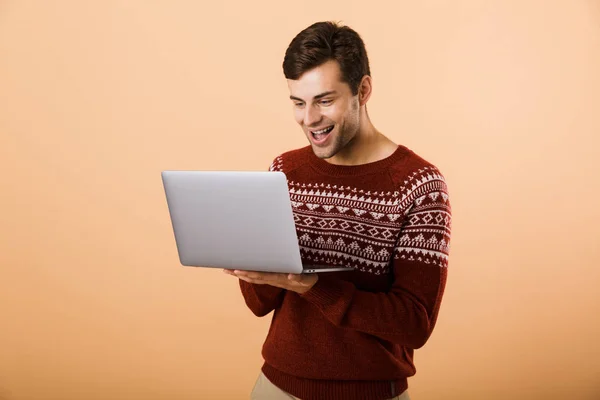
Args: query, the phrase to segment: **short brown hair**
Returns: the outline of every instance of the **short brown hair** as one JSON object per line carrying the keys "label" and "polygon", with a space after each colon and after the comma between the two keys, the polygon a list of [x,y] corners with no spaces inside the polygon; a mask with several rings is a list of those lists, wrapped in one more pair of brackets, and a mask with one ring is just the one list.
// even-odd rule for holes
{"label": "short brown hair", "polygon": [[315,23],[301,31],[291,42],[286,51],[283,63],[283,69],[286,79],[298,80],[303,73],[330,60],[334,60],[338,62],[341,72],[341,79],[349,85],[353,95],[357,95],[359,85],[364,75],[370,75],[369,63],[364,43],[360,36],[352,29],[334,22],[327,21]]}

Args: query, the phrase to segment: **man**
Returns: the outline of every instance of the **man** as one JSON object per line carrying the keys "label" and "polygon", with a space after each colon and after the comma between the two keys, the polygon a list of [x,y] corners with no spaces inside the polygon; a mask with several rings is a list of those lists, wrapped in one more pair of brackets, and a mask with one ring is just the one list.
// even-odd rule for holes
{"label": "man", "polygon": [[256,316],[263,316],[275,311],[262,352],[265,361],[252,393],[252,399],[358,400],[409,399],[407,378],[414,375],[413,352],[425,344],[434,328],[446,282],[451,224],[451,211],[445,179],[437,168],[404,146],[395,144],[373,127],[365,108],[372,91],[369,63],[363,41],[353,29],[328,22],[319,22],[305,29],[294,38],[287,49],[283,64],[296,119],[310,142],[309,146],[284,153],[273,160],[270,171],[282,171],[287,175],[302,259],[319,265],[348,266],[348,271],[313,274],[286,274],[224,270],[238,278],[245,303]]}

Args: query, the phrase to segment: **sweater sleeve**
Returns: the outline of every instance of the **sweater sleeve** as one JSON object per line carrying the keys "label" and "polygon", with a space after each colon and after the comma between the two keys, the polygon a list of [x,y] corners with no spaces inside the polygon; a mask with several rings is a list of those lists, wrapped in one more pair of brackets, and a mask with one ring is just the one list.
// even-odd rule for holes
{"label": "sweater sleeve", "polygon": [[246,304],[251,311],[258,317],[262,317],[268,314],[274,309],[279,307],[282,303],[285,292],[285,290],[281,288],[265,284],[262,285],[250,283],[239,279],[240,288]]}
{"label": "sweater sleeve", "polygon": [[430,336],[435,325],[446,282],[451,228],[451,209],[446,185],[442,178],[436,185],[428,185],[431,189],[423,188],[413,202],[404,220],[392,258],[393,281],[389,291],[376,293],[358,290],[353,283],[337,279],[332,276],[324,279],[319,279],[312,289],[300,296],[316,306],[324,316],[336,326],[352,329],[378,337],[384,340],[416,349],[422,347]]}

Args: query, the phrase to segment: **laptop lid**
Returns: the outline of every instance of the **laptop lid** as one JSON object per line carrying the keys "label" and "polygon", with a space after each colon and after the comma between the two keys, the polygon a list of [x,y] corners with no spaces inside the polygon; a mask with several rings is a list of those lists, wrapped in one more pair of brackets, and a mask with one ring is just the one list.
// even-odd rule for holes
{"label": "laptop lid", "polygon": [[301,273],[303,269],[286,178],[284,172],[274,171],[161,171],[162,178],[179,258],[182,265],[272,272]]}

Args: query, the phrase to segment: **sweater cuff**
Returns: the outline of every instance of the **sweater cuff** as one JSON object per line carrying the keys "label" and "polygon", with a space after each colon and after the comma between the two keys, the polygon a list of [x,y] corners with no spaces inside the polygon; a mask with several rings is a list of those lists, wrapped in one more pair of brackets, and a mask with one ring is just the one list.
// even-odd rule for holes
{"label": "sweater cuff", "polygon": [[319,277],[315,285],[308,291],[300,296],[310,302],[321,308],[332,305],[338,302],[350,292],[356,289],[352,283],[340,280],[335,280],[322,277]]}
{"label": "sweater cuff", "polygon": [[252,290],[255,294],[271,299],[276,298],[284,289],[266,284],[256,284],[247,282],[241,279],[239,279],[240,286],[244,292],[244,290]]}

